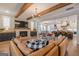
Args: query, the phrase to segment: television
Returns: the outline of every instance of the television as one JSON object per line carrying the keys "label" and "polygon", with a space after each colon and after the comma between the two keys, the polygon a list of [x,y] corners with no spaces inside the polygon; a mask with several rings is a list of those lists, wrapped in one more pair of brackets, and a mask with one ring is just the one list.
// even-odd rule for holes
{"label": "television", "polygon": [[15,28],[28,28],[28,22],[24,21],[21,21],[15,20]]}

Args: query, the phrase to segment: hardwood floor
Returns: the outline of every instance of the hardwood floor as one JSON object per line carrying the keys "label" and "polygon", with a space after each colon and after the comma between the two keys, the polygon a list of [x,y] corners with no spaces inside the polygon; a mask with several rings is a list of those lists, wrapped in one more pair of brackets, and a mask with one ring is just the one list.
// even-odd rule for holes
{"label": "hardwood floor", "polygon": [[67,51],[68,49],[68,56],[79,56],[79,46],[77,44],[77,40],[75,36],[74,39],[70,41],[69,45]]}
{"label": "hardwood floor", "polygon": [[2,55],[6,56],[10,56],[10,46],[9,41],[3,41],[5,42],[0,42],[0,53],[1,57]]}

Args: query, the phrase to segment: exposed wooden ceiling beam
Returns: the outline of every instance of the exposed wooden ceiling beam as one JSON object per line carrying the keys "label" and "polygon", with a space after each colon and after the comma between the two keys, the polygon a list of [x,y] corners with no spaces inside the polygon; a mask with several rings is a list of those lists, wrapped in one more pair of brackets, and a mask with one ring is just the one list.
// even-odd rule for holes
{"label": "exposed wooden ceiling beam", "polygon": [[[47,9],[43,11],[42,11],[35,16],[38,17],[40,15],[41,16],[51,12],[61,8],[71,4],[72,3],[62,3],[58,4]],[[27,20],[32,19],[32,16],[31,16],[27,18]]]}
{"label": "exposed wooden ceiling beam", "polygon": [[17,13],[15,17],[16,18],[17,18],[27,9],[33,4],[31,3],[24,3],[23,5]]}

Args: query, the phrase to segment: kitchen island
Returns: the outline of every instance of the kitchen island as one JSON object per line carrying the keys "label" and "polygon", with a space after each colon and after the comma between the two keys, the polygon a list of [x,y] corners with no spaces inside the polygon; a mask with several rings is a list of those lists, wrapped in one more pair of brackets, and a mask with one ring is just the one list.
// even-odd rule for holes
{"label": "kitchen island", "polygon": [[20,29],[15,29],[3,30],[0,31],[0,41],[5,41],[10,40],[14,38],[16,38],[16,36],[26,37],[37,36],[37,32],[34,31],[34,32],[29,29],[25,28],[18,28]]}
{"label": "kitchen island", "polygon": [[0,31],[0,42],[3,41],[11,40],[12,38],[16,37],[16,35],[15,31],[11,30],[4,30]]}

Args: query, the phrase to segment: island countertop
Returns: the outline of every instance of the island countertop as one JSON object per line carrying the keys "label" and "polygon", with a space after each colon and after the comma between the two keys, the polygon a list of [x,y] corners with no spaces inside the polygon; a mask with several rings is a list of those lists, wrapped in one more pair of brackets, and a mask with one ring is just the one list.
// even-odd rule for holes
{"label": "island countertop", "polygon": [[1,30],[0,33],[7,33],[11,32],[22,31],[31,31],[28,29],[20,28],[22,29],[13,29],[5,30]]}

